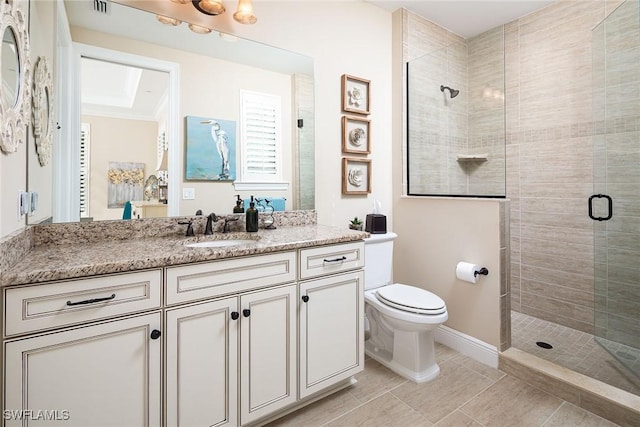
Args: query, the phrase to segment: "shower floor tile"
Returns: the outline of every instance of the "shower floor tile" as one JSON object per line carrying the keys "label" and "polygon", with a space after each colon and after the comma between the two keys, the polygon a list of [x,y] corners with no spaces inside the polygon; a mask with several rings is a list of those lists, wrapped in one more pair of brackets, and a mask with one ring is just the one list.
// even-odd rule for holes
{"label": "shower floor tile", "polygon": [[[640,364],[640,351],[627,346],[605,340],[610,351],[605,350],[596,340],[593,335],[517,312],[511,311],[512,346],[521,350],[552,362],[634,394],[640,395],[640,378],[629,371],[608,352],[613,352],[624,358],[628,366],[635,367],[635,372],[639,372]],[[552,345],[553,349],[545,349],[535,344],[541,341]]]}

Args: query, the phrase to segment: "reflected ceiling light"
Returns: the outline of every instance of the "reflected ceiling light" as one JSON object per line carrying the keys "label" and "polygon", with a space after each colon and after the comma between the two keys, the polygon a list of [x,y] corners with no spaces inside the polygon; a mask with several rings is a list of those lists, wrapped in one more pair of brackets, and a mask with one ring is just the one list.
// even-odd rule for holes
{"label": "reflected ceiling light", "polygon": [[207,34],[211,32],[212,30],[208,28],[201,26],[193,24],[189,24],[188,26],[190,30],[196,33],[201,34]]}
{"label": "reflected ceiling light", "polygon": [[223,5],[221,0],[193,0],[192,2],[195,8],[199,10],[200,12],[211,15],[218,15],[225,12],[226,9]]}
{"label": "reflected ceiling light", "polygon": [[238,22],[244,24],[253,24],[257,22],[257,18],[254,14],[252,0],[239,0],[237,10],[232,17]]}
{"label": "reflected ceiling light", "polygon": [[181,24],[181,21],[177,19],[164,16],[160,15],[156,15],[157,20],[162,23],[168,25],[176,26]]}

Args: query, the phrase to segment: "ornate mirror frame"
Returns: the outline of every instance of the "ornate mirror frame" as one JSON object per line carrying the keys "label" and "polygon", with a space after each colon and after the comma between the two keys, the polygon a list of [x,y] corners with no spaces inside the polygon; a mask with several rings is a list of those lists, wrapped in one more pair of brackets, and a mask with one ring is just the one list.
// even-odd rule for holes
{"label": "ornate mirror frame", "polygon": [[[31,114],[31,73],[29,47],[29,38],[26,20],[20,2],[16,0],[0,0],[0,37],[4,37],[5,32],[9,28],[13,31],[17,46],[19,70],[19,86],[15,104],[8,107],[4,101],[4,89],[0,83],[0,151],[6,153],[17,152],[18,144],[24,142],[26,138],[26,130],[30,124]],[[1,74],[2,64],[0,55],[0,82],[2,78]]]}
{"label": "ornate mirror frame", "polygon": [[32,114],[32,123],[36,149],[40,165],[45,167],[51,159],[51,150],[53,134],[54,120],[53,110],[54,106],[53,93],[52,94],[53,83],[48,60],[45,56],[40,56],[34,66],[33,91]]}

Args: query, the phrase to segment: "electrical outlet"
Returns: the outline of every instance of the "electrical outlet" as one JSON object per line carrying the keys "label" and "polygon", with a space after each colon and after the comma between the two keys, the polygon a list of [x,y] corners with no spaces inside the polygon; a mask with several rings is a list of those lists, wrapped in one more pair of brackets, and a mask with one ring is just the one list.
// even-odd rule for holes
{"label": "electrical outlet", "polygon": [[183,188],[183,200],[194,200],[195,198],[195,189],[193,188]]}
{"label": "electrical outlet", "polygon": [[24,191],[18,191],[17,210],[17,215],[19,221],[28,213],[29,207],[29,193]]}

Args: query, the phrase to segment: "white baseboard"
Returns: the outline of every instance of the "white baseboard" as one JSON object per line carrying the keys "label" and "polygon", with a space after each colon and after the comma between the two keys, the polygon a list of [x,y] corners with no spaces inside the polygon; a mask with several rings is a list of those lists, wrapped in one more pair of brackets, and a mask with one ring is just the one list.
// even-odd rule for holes
{"label": "white baseboard", "polygon": [[443,325],[435,330],[435,341],[451,348],[477,361],[494,368],[498,368],[498,352],[497,348],[473,337]]}

